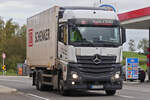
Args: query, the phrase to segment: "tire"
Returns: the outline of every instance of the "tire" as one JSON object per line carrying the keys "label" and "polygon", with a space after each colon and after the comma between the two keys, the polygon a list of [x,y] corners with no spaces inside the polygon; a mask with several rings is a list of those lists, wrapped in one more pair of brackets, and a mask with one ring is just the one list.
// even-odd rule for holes
{"label": "tire", "polygon": [[36,85],[36,72],[33,72],[33,73],[32,77],[33,75],[32,80],[32,84],[33,86]]}
{"label": "tire", "polygon": [[130,82],[133,82],[135,80],[131,79],[130,78]]}
{"label": "tire", "polygon": [[142,84],[145,80],[146,79],[141,79],[140,81]]}
{"label": "tire", "polygon": [[115,95],[116,91],[117,90],[105,90],[106,94],[109,95]]}
{"label": "tire", "polygon": [[38,71],[37,80],[36,89],[40,91],[47,91],[48,89],[46,85],[42,84],[42,71],[40,71],[42,70]]}
{"label": "tire", "polygon": [[63,75],[61,70],[58,75],[59,75],[58,80],[58,89],[59,93],[63,96],[68,96],[69,95],[67,90],[64,89],[64,85],[63,76],[62,78]]}
{"label": "tire", "polygon": [[63,80],[59,80],[59,93],[63,96],[68,96],[69,95],[68,91],[64,89],[64,81]]}

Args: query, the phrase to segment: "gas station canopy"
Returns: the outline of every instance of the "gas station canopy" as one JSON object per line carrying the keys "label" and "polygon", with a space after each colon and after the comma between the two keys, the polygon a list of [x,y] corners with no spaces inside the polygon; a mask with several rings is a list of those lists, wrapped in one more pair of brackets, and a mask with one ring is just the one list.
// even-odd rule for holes
{"label": "gas station canopy", "polygon": [[146,7],[148,8],[137,9],[139,10],[134,10],[132,11],[119,14],[118,15],[121,22],[121,24],[124,28],[131,29],[149,29],[150,27],[150,7]]}

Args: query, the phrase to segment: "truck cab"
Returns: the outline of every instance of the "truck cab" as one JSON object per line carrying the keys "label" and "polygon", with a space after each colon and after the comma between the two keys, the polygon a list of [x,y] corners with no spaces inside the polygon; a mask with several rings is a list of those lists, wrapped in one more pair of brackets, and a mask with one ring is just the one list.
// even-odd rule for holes
{"label": "truck cab", "polygon": [[120,25],[117,14],[116,13],[112,11],[108,11],[107,9],[96,8],[82,7],[81,8],[77,7],[73,8],[69,7],[64,8],[62,7],[59,12],[58,23],[58,46],[57,48],[58,65],[60,69],[61,74],[58,75],[58,80],[60,91],[62,94],[66,94],[68,90],[105,90],[108,95],[114,95],[117,89],[121,89],[122,87],[122,63],[121,65],[122,57],[122,46],[125,41],[125,33],[124,29],[120,27]]}

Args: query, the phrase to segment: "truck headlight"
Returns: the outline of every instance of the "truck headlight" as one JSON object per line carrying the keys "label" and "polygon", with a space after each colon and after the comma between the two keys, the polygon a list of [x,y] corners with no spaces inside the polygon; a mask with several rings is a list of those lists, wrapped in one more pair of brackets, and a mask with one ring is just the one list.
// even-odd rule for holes
{"label": "truck headlight", "polygon": [[78,74],[77,73],[73,73],[72,76],[73,79],[78,79]]}
{"label": "truck headlight", "polygon": [[111,78],[111,81],[114,82],[114,81],[119,79],[120,77],[120,71],[116,72]]}
{"label": "truck headlight", "polygon": [[118,73],[116,73],[114,77],[116,78],[114,79],[119,79],[120,78],[120,74]]}
{"label": "truck headlight", "polygon": [[120,71],[117,71],[114,76],[115,79],[119,79],[120,77]]}

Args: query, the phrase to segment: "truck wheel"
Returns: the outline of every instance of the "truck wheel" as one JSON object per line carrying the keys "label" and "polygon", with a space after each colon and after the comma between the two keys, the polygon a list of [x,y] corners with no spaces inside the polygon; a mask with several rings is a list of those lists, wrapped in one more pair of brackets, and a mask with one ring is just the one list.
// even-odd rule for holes
{"label": "truck wheel", "polygon": [[116,91],[117,90],[105,90],[106,94],[109,95],[115,95]]}
{"label": "truck wheel", "polygon": [[131,79],[130,78],[130,82],[133,82],[135,80]]}
{"label": "truck wheel", "polygon": [[68,94],[67,90],[64,90],[64,84],[63,80],[59,80],[59,93],[64,96],[67,96]]}
{"label": "truck wheel", "polygon": [[37,80],[36,89],[41,91],[45,91],[47,89],[46,86],[47,85],[42,84],[42,71],[39,71],[37,76]]}
{"label": "truck wheel", "polygon": [[145,79],[141,79],[140,81],[141,83],[145,81]]}

